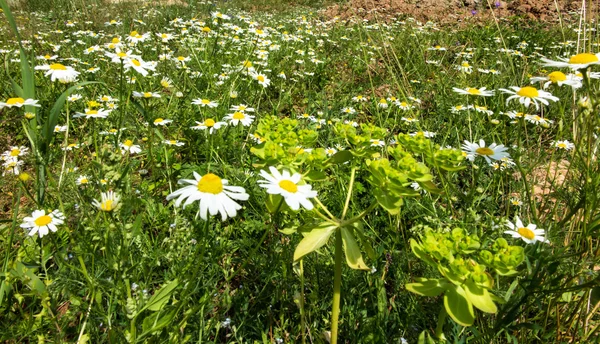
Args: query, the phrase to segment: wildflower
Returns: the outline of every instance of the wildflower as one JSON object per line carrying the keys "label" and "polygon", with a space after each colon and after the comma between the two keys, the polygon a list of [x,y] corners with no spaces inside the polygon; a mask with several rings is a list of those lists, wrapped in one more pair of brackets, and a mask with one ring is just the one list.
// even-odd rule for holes
{"label": "wildflower", "polygon": [[153,71],[155,70],[156,66],[157,65],[153,62],[147,62],[140,58],[133,58],[125,60],[124,65],[125,70],[127,71],[132,68],[144,76],[148,76],[148,70]]}
{"label": "wildflower", "polygon": [[516,198],[511,198],[510,200],[510,204],[514,206],[520,207],[523,204],[522,201]]}
{"label": "wildflower", "polygon": [[559,98],[554,96],[550,93],[542,90],[537,90],[536,88],[529,86],[522,87],[511,86],[511,90],[501,88],[500,90],[508,94],[512,94],[507,99],[506,103],[513,99],[518,99],[520,103],[527,107],[532,103],[536,106],[536,109],[539,109],[539,102],[545,105],[549,105],[549,100],[555,102],[559,100]]}
{"label": "wildflower", "polygon": [[136,154],[141,152],[142,151],[140,146],[138,145],[133,144],[132,140],[127,139],[122,143],[120,144],[121,150],[121,154],[124,154],[128,152],[131,154]]}
{"label": "wildflower", "polygon": [[575,146],[575,145],[567,140],[557,140],[559,141],[554,141],[550,144],[555,148],[562,149],[567,151],[572,150]]}
{"label": "wildflower", "polygon": [[473,70],[473,67],[466,61],[465,61],[460,64],[462,65],[455,66],[455,69],[467,74],[471,74]]}
{"label": "wildflower", "polygon": [[343,113],[348,114],[352,114],[356,113],[356,110],[354,108],[350,107],[345,107],[341,110],[342,112]]}
{"label": "wildflower", "polygon": [[14,158],[6,159],[4,163],[3,164],[4,169],[2,175],[11,174],[11,173],[17,176],[20,175],[21,171],[21,166],[25,163],[21,160],[17,160],[19,159],[15,157]]}
{"label": "wildflower", "polygon": [[492,96],[494,95],[494,91],[492,91],[486,90],[486,86],[478,89],[469,87],[464,89],[453,87],[453,91],[463,95],[487,96]]}
{"label": "wildflower", "polygon": [[194,179],[182,179],[177,182],[180,184],[188,185],[177,190],[167,196],[167,201],[176,198],[175,205],[178,208],[184,200],[187,199],[183,204],[183,208],[196,201],[199,201],[199,214],[202,219],[206,221],[209,213],[213,216],[220,213],[223,222],[229,217],[235,217],[237,213],[242,207],[233,200],[244,201],[249,200],[249,196],[243,187],[228,185],[228,180],[222,179],[215,174],[209,173],[202,176],[193,171]]}
{"label": "wildflower", "polygon": [[81,185],[85,185],[89,183],[89,177],[88,177],[85,175],[80,175],[76,180],[76,185],[81,186]]}
{"label": "wildflower", "polygon": [[177,140],[165,140],[162,142],[168,145],[173,145],[179,147],[185,145],[185,143]]}
{"label": "wildflower", "polygon": [[45,76],[50,76],[52,82],[57,80],[62,83],[75,82],[77,78],[80,73],[74,70],[72,67],[63,65],[58,63],[55,63],[50,65],[46,65],[36,66],[35,70],[46,70]]}
{"label": "wildflower", "polygon": [[508,234],[515,238],[520,238],[528,244],[534,243],[538,241],[546,243],[550,243],[545,237],[545,229],[537,229],[537,225],[531,223],[526,226],[524,226],[520,218],[517,215],[516,220],[514,225],[511,221],[507,221],[506,226],[512,230],[504,231],[504,234]]}
{"label": "wildflower", "polygon": [[337,150],[335,148],[329,147],[325,149],[325,154],[328,156],[332,156],[337,153]]}
{"label": "wildflower", "polygon": [[265,75],[261,73],[254,73],[251,75],[254,80],[258,81],[259,84],[265,88],[269,86],[270,84],[270,79]]}
{"label": "wildflower", "polygon": [[59,210],[55,210],[48,214],[46,214],[45,210],[35,210],[30,217],[25,217],[20,227],[29,230],[28,236],[34,236],[37,232],[40,238],[41,238],[49,233],[50,231],[55,232],[58,230],[57,225],[60,225],[64,223],[64,216]]}
{"label": "wildflower", "polygon": [[531,84],[539,82],[544,82],[543,87],[545,90],[550,84],[555,84],[559,86],[566,85],[570,86],[575,89],[582,87],[582,78],[572,74],[565,75],[565,74],[559,71],[555,71],[550,73],[544,77],[534,77],[530,79]]}
{"label": "wildflower", "polygon": [[234,111],[247,112],[254,112],[255,110],[255,109],[244,104],[239,104],[241,105],[236,105],[231,107],[230,110]]}
{"label": "wildflower", "polygon": [[528,114],[524,116],[525,120],[529,122],[537,125],[541,125],[543,127],[550,127],[548,126],[554,122],[551,120],[546,119],[538,115],[530,115]]}
{"label": "wildflower", "polygon": [[157,126],[164,126],[172,122],[174,122],[173,121],[169,119],[158,118],[154,120],[153,124]]}
{"label": "wildflower", "polygon": [[9,150],[5,151],[1,156],[2,160],[16,159],[16,158],[24,156],[28,154],[28,148],[24,146],[12,146]]}
{"label": "wildflower", "polygon": [[229,114],[223,118],[227,121],[232,125],[237,125],[241,122],[243,126],[250,126],[253,121],[255,117],[255,116],[248,115],[243,112],[239,111],[237,111],[232,114]]}
{"label": "wildflower", "polygon": [[260,175],[265,179],[257,181],[260,186],[267,189],[267,193],[277,195],[281,195],[284,199],[287,205],[293,210],[299,210],[300,206],[301,205],[308,210],[312,210],[314,206],[309,199],[317,196],[317,192],[312,190],[312,186],[308,184],[298,185],[301,180],[301,176],[298,172],[291,175],[289,171],[285,170],[281,173],[272,165],[269,169],[271,173],[270,174],[264,170],[261,170]]}
{"label": "wildflower", "polygon": [[68,144],[67,146],[62,148],[63,151],[71,151],[76,148],[79,148],[80,146],[79,144],[73,143],[72,144]]}
{"label": "wildflower", "polygon": [[103,211],[109,212],[115,209],[116,209],[119,204],[121,197],[117,194],[112,191],[109,191],[105,193],[101,193],[101,202],[97,201],[98,200],[93,200],[93,205]]}
{"label": "wildflower", "polygon": [[361,95],[359,95],[352,97],[352,100],[356,102],[366,102],[367,100],[367,98]]}
{"label": "wildflower", "polygon": [[38,100],[30,99],[25,99],[18,97],[14,98],[10,98],[5,102],[0,102],[0,109],[6,107],[10,108],[15,107],[29,106],[40,107],[42,106],[38,104]]}
{"label": "wildflower", "polygon": [[466,154],[466,158],[470,160],[470,161],[474,161],[477,156],[481,156],[485,158],[486,162],[491,163],[491,159],[494,160],[499,160],[505,157],[509,157],[509,154],[506,152],[507,148],[503,145],[496,145],[496,143],[491,144],[490,147],[486,146],[485,141],[481,139],[478,143],[474,142],[472,143],[466,140],[465,139],[464,143],[461,148]]}
{"label": "wildflower", "polygon": [[155,92],[141,92],[133,91],[132,94],[134,97],[139,98],[143,98],[147,99],[154,98],[161,98],[161,95]]}
{"label": "wildflower", "polygon": [[106,118],[110,114],[111,110],[106,110],[102,109],[94,110],[87,108],[86,108],[84,113],[78,112],[74,115],[73,114],[73,118],[83,117],[88,118]]}
{"label": "wildflower", "polygon": [[191,129],[198,130],[204,130],[208,129],[209,130],[209,134],[213,134],[214,131],[219,129],[223,126],[225,126],[228,124],[225,122],[217,122],[212,119],[212,118],[208,118],[201,122],[196,121],[196,126],[191,127]]}
{"label": "wildflower", "polygon": [[388,108],[388,104],[385,98],[381,98],[378,104],[378,107],[383,108],[383,109]]}
{"label": "wildflower", "polygon": [[383,147],[385,145],[385,141],[377,139],[371,139],[370,142],[372,147]]}
{"label": "wildflower", "polygon": [[559,61],[556,61],[545,58],[542,58],[543,66],[548,66],[562,68],[567,67],[576,70],[584,69],[590,66],[600,64],[600,53],[595,54],[591,53],[582,53],[572,56],[568,59],[564,58],[559,58]]}
{"label": "wildflower", "polygon": [[201,107],[205,107],[214,108],[218,106],[218,103],[214,101],[207,99],[194,99],[192,102],[192,104],[196,105],[200,105]]}

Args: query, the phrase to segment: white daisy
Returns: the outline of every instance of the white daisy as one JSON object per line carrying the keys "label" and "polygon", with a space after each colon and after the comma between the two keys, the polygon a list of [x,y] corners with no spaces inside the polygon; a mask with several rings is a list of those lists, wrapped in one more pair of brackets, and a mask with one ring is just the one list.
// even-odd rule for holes
{"label": "white daisy", "polygon": [[559,71],[554,71],[543,77],[534,77],[530,79],[531,84],[540,82],[544,82],[543,87],[545,90],[550,84],[555,84],[559,86],[566,85],[570,86],[575,89],[582,87],[582,78],[574,74],[570,74],[566,75]]}
{"label": "white daisy", "polygon": [[18,97],[14,98],[10,98],[5,102],[0,102],[0,109],[6,107],[10,108],[15,107],[29,106],[40,107],[42,106],[38,104],[38,100],[30,99],[25,99]]}
{"label": "white daisy", "polygon": [[308,184],[298,185],[301,180],[301,176],[298,172],[291,175],[289,171],[285,170],[281,173],[272,165],[269,169],[271,173],[261,170],[260,174],[266,180],[259,180],[258,184],[262,187],[267,189],[267,193],[282,196],[289,207],[293,210],[299,210],[300,206],[301,205],[308,210],[312,210],[314,207],[309,198],[313,198],[317,196],[317,192],[312,190],[312,186]]}
{"label": "white daisy", "polygon": [[115,209],[116,209],[119,204],[121,197],[117,194],[112,191],[109,191],[105,193],[101,193],[101,202],[97,201],[98,200],[93,200],[93,205],[103,211],[109,212]]}
{"label": "white daisy", "polygon": [[214,132],[222,127],[227,125],[227,123],[225,122],[217,122],[210,118],[209,118],[207,119],[206,119],[202,122],[195,121],[197,125],[192,127],[191,128],[191,129],[198,130],[209,130],[209,134],[213,134]]}
{"label": "white daisy", "polygon": [[162,142],[168,145],[173,145],[178,147],[186,145],[184,144],[186,143],[176,140],[165,140]]}
{"label": "white daisy", "polygon": [[41,238],[49,233],[50,231],[55,232],[57,231],[57,225],[60,225],[64,223],[64,215],[60,211],[56,210],[48,214],[46,214],[45,210],[34,210],[31,217],[25,217],[20,227],[29,230],[28,236],[34,236],[37,232],[40,238]]}
{"label": "white daisy", "polygon": [[232,125],[237,126],[240,122],[244,126],[250,126],[251,124],[254,120],[255,116],[252,116],[240,111],[236,111],[235,113],[229,114],[222,119],[226,121],[227,121]]}
{"label": "white daisy", "polygon": [[86,108],[84,113],[78,112],[74,115],[73,114],[73,118],[85,117],[86,118],[106,118],[110,114],[111,110],[98,109],[98,110],[87,109]]}
{"label": "white daisy", "polygon": [[500,160],[506,157],[509,157],[509,153],[506,152],[507,148],[503,145],[496,145],[496,143],[491,144],[490,147],[486,146],[485,141],[481,139],[478,143],[474,142],[472,143],[466,140],[465,139],[464,143],[461,148],[466,154],[466,158],[471,161],[475,160],[476,156],[482,156],[488,164],[493,160]]}
{"label": "white daisy", "polygon": [[147,99],[154,98],[161,98],[161,95],[155,92],[141,92],[133,91],[132,94],[134,97],[139,98],[143,98]]}
{"label": "white daisy", "polygon": [[153,123],[157,126],[164,126],[172,122],[174,122],[173,121],[169,119],[158,118],[156,119],[155,119]]}
{"label": "white daisy", "polygon": [[200,105],[201,107],[205,107],[214,108],[218,106],[218,103],[214,101],[207,99],[202,99],[198,98],[200,99],[194,99],[192,102],[192,104],[196,105]]}
{"label": "white daisy", "polygon": [[202,176],[193,171],[194,179],[182,179],[177,182],[180,184],[188,185],[177,190],[167,196],[167,201],[176,198],[175,205],[178,208],[184,200],[187,199],[183,204],[183,208],[196,201],[199,201],[199,214],[202,219],[206,221],[209,214],[213,216],[220,213],[223,222],[229,217],[235,217],[237,213],[242,207],[233,200],[245,201],[248,200],[249,196],[243,187],[228,185],[228,180],[222,179],[216,175],[211,173]]}
{"label": "white daisy", "polygon": [[265,75],[261,73],[254,73],[250,76],[252,76],[252,78],[256,80],[259,84],[265,88],[269,86],[270,84],[270,79]]}
{"label": "white daisy", "polygon": [[574,144],[567,140],[557,140],[559,141],[554,141],[552,142],[552,146],[555,148],[567,150],[572,150],[575,146]]}
{"label": "white daisy", "polygon": [[136,154],[141,152],[142,150],[140,146],[138,145],[133,144],[132,140],[127,139],[127,140],[120,144],[121,150],[121,154],[129,153],[132,154]]}
{"label": "white daisy", "polygon": [[538,241],[546,243],[550,243],[545,237],[545,229],[537,229],[537,226],[534,224],[529,224],[525,227],[519,217],[517,215],[515,224],[507,220],[506,226],[512,230],[504,231],[504,234],[508,234],[515,238],[520,238],[528,244],[534,243]]}
{"label": "white daisy", "polygon": [[582,53],[572,56],[568,59],[564,58],[559,58],[559,61],[556,61],[545,58],[541,58],[544,66],[548,66],[562,68],[567,67],[576,70],[584,69],[592,65],[600,64],[600,53],[595,54],[589,53]]}
{"label": "white daisy", "polygon": [[36,66],[35,70],[46,70],[45,76],[50,76],[52,82],[57,80],[62,83],[75,82],[77,78],[80,73],[74,70],[72,67],[63,65],[58,63],[55,63],[50,65],[46,65]]}
{"label": "white daisy", "polygon": [[79,186],[88,184],[90,181],[88,176],[84,175],[80,175],[76,180],[76,185],[78,185]]}
{"label": "white daisy", "polygon": [[371,139],[370,142],[372,147],[381,147],[385,146],[385,142],[384,140],[376,139]]}
{"label": "white daisy", "polygon": [[464,89],[453,87],[453,91],[460,94],[464,95],[485,96],[492,96],[494,95],[494,91],[486,90],[486,87],[479,88],[474,88],[468,87]]}
{"label": "white daisy", "polygon": [[148,70],[153,71],[155,70],[156,66],[157,65],[153,62],[147,62],[140,58],[131,58],[133,59],[129,59],[125,60],[124,65],[125,70],[127,71],[132,68],[144,76],[148,76]]}
{"label": "white daisy", "polygon": [[240,105],[235,105],[230,108],[230,110],[234,111],[247,112],[254,112],[255,110],[255,109],[244,104],[238,104]]}
{"label": "white daisy", "polygon": [[539,109],[539,102],[545,105],[549,105],[549,100],[555,102],[559,100],[559,98],[554,96],[550,93],[530,86],[521,87],[511,86],[511,90],[501,88],[500,90],[508,94],[512,94],[507,99],[506,103],[513,99],[518,99],[520,103],[527,107],[532,103],[536,106],[536,109]]}

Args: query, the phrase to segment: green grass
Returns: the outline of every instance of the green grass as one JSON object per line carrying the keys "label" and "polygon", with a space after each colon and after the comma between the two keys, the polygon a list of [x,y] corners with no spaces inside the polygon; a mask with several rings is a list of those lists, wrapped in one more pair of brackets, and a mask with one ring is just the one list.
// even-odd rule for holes
{"label": "green grass", "polygon": [[[92,342],[323,343],[331,327],[335,272],[341,272],[339,343],[416,343],[422,333],[456,343],[591,343],[598,340],[598,251],[600,167],[596,158],[598,126],[597,79],[574,92],[568,85],[546,89],[561,100],[537,110],[506,99],[500,88],[528,86],[530,78],[559,69],[541,66],[539,58],[576,55],[577,19],[565,18],[572,27],[513,21],[469,26],[440,27],[407,19],[384,22],[334,22],[315,11],[330,2],[309,0],[293,3],[268,0],[164,7],[70,2],[51,10],[31,1],[38,13],[13,11],[24,42],[24,55],[33,66],[46,63],[34,56],[58,55],[58,62],[81,72],[77,81],[96,81],[72,92],[83,97],[51,111],[60,95],[76,83],[52,82],[41,70],[34,73],[37,119],[27,119],[26,108],[1,108],[0,132],[8,139],[1,148],[10,154],[13,145],[29,147],[18,179],[10,170],[0,179],[2,215],[0,222],[0,312],[0,340],[10,343],[37,342],[59,343]],[[497,312],[490,314],[475,309],[473,325],[461,327],[454,317],[445,317],[442,296],[419,296],[405,286],[421,278],[449,280],[436,266],[455,268],[462,257],[467,265],[457,278],[474,279],[473,266],[486,266]],[[196,202],[183,209],[165,198],[180,187],[177,180],[193,178],[193,172],[214,174],[244,188],[249,197],[235,215],[222,222],[220,215],[201,220]],[[294,211],[259,185],[260,171],[272,166],[300,173],[318,194],[314,210]],[[13,85],[24,85],[17,43],[8,23],[2,22],[0,44],[5,63],[0,71],[0,102],[18,96]],[[159,61],[154,72],[145,77],[133,70],[126,72],[103,53],[115,36],[124,39],[134,30],[151,38],[126,49],[148,61]],[[478,156],[473,163],[461,157],[461,143],[480,141],[505,145],[515,165],[497,171]],[[19,227],[25,217],[39,210],[60,210],[66,218],[57,231],[40,238]],[[502,237],[524,257],[509,277],[501,275],[497,265],[484,262],[482,250],[492,250]],[[240,103],[256,108],[251,126],[224,126],[213,133],[189,128],[209,118],[219,121]],[[528,244],[503,233],[516,216],[545,230],[550,243]],[[107,118],[73,118],[105,94],[114,98],[117,106]],[[441,235],[459,227],[472,236],[456,236],[430,246],[418,258],[411,249],[411,240],[426,241],[427,234]],[[294,261],[319,223],[333,226],[323,246]],[[121,195],[119,207],[106,213],[91,204],[109,189]],[[502,114],[512,110],[541,116],[554,122],[546,127]],[[271,84],[264,88],[240,68],[245,60],[270,78]],[[497,92],[492,97],[461,96],[452,88],[483,87]],[[40,129],[58,115],[58,125],[68,125],[68,131],[46,136]],[[427,257],[451,242],[454,263],[447,256],[428,263]],[[142,148],[139,154],[121,154],[120,145],[128,139]],[[406,111],[388,101],[387,109],[377,105],[390,96],[415,107]],[[487,106],[490,115],[472,109],[456,113],[450,110],[457,105]],[[191,58],[182,69],[180,62],[160,60],[161,53]],[[554,140],[568,140],[576,146],[569,152],[551,146]],[[552,162],[563,162],[566,178],[554,178]],[[191,104],[198,97],[217,101],[214,109]],[[268,32],[270,44],[261,47],[254,28]],[[219,10],[233,18],[212,23],[209,13]],[[175,33],[178,37],[164,45],[154,33]],[[160,93],[160,98],[134,98],[133,91]],[[397,135],[421,131],[436,132],[432,138]],[[475,69],[469,75],[456,68],[465,60]],[[576,104],[581,96],[590,96],[592,109]],[[197,29],[176,23],[176,17],[185,22],[195,17]],[[543,196],[538,189],[540,176],[549,176]],[[592,34],[585,50],[597,51],[596,36]],[[470,251],[461,245],[471,239],[482,245]],[[329,158],[321,147],[345,151]],[[174,120],[165,127],[152,124],[157,118]],[[385,140],[386,148],[372,147],[370,139]],[[355,134],[345,120],[363,123]],[[323,124],[300,118],[304,113],[323,120]],[[251,138],[256,132],[268,140],[260,145]],[[165,145],[163,140],[181,140],[183,147]],[[344,230],[344,245],[336,245],[336,235]],[[112,19],[121,20],[122,26],[105,26]],[[479,72],[477,68],[500,71],[499,75]],[[88,184],[76,185],[79,176],[87,176]],[[83,53],[96,44],[102,51]],[[343,113],[345,107],[354,107],[356,114]],[[558,46],[564,40],[573,40],[572,46]],[[262,64],[260,48],[269,53]],[[365,102],[352,101],[358,95],[369,99]],[[439,44],[447,51],[428,50]],[[239,32],[223,23],[238,25]],[[72,143],[78,148],[62,150]]]}

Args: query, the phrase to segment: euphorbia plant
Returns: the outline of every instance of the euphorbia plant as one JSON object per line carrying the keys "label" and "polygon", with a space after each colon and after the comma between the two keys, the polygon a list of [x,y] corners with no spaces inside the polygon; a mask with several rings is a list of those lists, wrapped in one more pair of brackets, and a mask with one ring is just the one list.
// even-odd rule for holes
{"label": "euphorbia plant", "polygon": [[[433,182],[434,177],[429,168],[421,159],[437,170],[453,171],[461,169],[462,152],[452,149],[441,149],[422,135],[411,136],[402,134],[393,137],[388,146],[389,135],[386,129],[369,124],[362,124],[359,128],[339,122],[335,124],[334,131],[340,144],[347,147],[328,157],[323,148],[314,148],[318,139],[318,132],[308,127],[302,127],[297,120],[270,116],[260,120],[255,136],[264,141],[251,150],[260,160],[255,167],[269,166],[302,173],[304,182],[317,182],[335,178],[347,180],[346,197],[338,204],[327,206],[315,197],[316,206],[309,215],[303,218],[303,224],[285,233],[301,232],[303,236],[294,253],[294,261],[299,261],[306,255],[326,245],[331,237],[335,238],[335,253],[334,289],[331,326],[331,343],[337,343],[341,290],[342,255],[351,269],[370,270],[363,257],[362,251],[373,257],[371,244],[362,231],[361,223],[369,213],[380,206],[392,215],[399,215],[403,198],[421,195],[412,187],[415,182],[424,190],[434,193],[440,192]],[[371,201],[369,206],[361,210],[350,211],[356,179],[363,179],[371,185],[370,191]],[[270,195],[266,203],[270,212],[288,211],[279,195]],[[335,207],[343,210],[335,216],[330,210]]]}

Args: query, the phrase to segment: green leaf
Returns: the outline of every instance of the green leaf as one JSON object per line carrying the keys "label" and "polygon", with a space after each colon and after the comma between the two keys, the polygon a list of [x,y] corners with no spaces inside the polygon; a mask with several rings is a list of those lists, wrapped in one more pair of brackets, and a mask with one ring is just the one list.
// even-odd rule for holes
{"label": "green leaf", "polygon": [[425,330],[421,332],[418,338],[418,344],[435,344],[435,341],[432,339],[427,330]]}
{"label": "green leaf", "polygon": [[174,309],[162,315],[162,317],[160,313],[153,313],[148,316],[143,320],[142,325],[142,333],[138,339],[142,339],[142,338],[151,334],[163,328],[171,323],[178,310]]}
{"label": "green leaf", "polygon": [[355,222],[351,225],[355,228],[355,233],[358,237],[359,241],[360,241],[362,246],[368,257],[372,260],[376,260],[377,256],[372,246],[371,240],[362,233],[363,228],[362,224],[359,222]]}
{"label": "green leaf", "polygon": [[371,269],[366,265],[364,261],[359,247],[353,234],[351,229],[345,227],[341,229],[343,245],[347,263],[352,269],[367,270]]}
{"label": "green leaf", "polygon": [[179,283],[178,279],[175,279],[157,291],[155,293],[148,301],[145,306],[141,309],[139,313],[146,309],[153,311],[158,311],[162,309],[168,301],[175,288],[177,287]]}
{"label": "green leaf", "polygon": [[353,157],[352,153],[348,150],[342,150],[344,151],[339,151],[326,161],[327,164],[331,163],[335,164],[339,164],[344,163],[353,159]]}
{"label": "green leaf", "polygon": [[325,172],[317,170],[312,170],[307,173],[307,174],[303,176],[304,179],[308,181],[321,181],[326,180],[327,176]]}
{"label": "green leaf", "polygon": [[326,244],[329,238],[334,232],[337,227],[338,226],[328,222],[323,222],[317,226],[303,238],[296,248],[294,254],[294,261],[297,261],[305,255],[314,251]]}
{"label": "green leaf", "polygon": [[282,196],[281,195],[277,195],[269,194],[267,197],[265,204],[268,211],[272,214],[273,214],[280,208],[279,210],[286,206]]}
{"label": "green leaf", "polygon": [[409,283],[405,285],[406,289],[414,293],[419,295],[432,297],[437,296],[443,293],[448,287],[448,283],[443,279],[423,279],[422,281],[414,283]]}
{"label": "green leaf", "polygon": [[474,320],[474,311],[472,305],[467,298],[465,291],[461,286],[451,285],[452,287],[448,288],[444,296],[444,305],[447,312],[455,322],[463,326],[469,326],[473,324]]}
{"label": "green leaf", "polygon": [[373,191],[374,196],[380,205],[392,215],[396,215],[400,213],[400,207],[402,204],[402,198],[394,195],[387,191],[381,188],[375,188]]}
{"label": "green leaf", "polygon": [[437,264],[427,253],[426,253],[421,244],[419,244],[414,238],[410,238],[410,243],[411,249],[416,256],[428,264],[436,268]]}
{"label": "green leaf", "polygon": [[475,283],[470,279],[465,285],[465,293],[469,301],[477,308],[484,312],[493,314],[498,311],[497,307],[492,299],[490,294],[487,289],[480,286]]}

